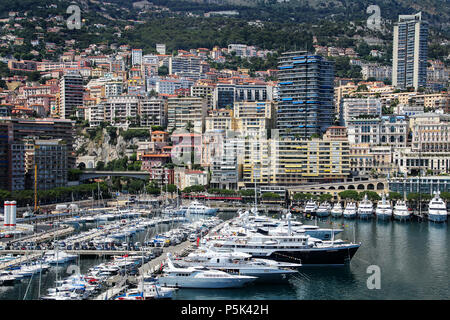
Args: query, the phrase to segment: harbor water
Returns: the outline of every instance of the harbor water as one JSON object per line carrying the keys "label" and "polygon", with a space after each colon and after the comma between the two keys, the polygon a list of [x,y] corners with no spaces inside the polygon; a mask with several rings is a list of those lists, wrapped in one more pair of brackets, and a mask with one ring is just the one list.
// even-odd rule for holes
{"label": "harbor water", "polygon": [[[301,267],[299,273],[285,283],[265,285],[255,283],[239,289],[208,290],[204,289],[180,289],[176,291],[173,298],[179,300],[216,300],[227,299],[246,300],[250,299],[297,300],[310,300],[395,299],[449,299],[450,258],[449,251],[450,232],[447,223],[439,224],[426,221],[421,222],[415,221],[401,222],[397,221],[357,220],[349,220],[330,218],[321,221],[303,220],[296,218],[306,224],[314,224],[326,228],[342,228],[344,231],[336,237],[362,243],[349,266],[315,267]],[[12,287],[0,287],[0,300],[29,300],[47,294],[47,289],[53,287],[56,276],[64,278],[68,277],[67,265],[53,267],[40,278],[39,274],[30,279],[26,279]],[[132,240],[142,242],[147,238],[170,229],[172,225],[163,225],[137,234]],[[104,262],[104,258],[84,257],[76,261],[82,274],[91,267]],[[372,265],[380,268],[380,289],[369,289],[368,284],[373,271],[368,273]],[[231,218],[235,213],[226,213],[218,215],[223,219]]]}

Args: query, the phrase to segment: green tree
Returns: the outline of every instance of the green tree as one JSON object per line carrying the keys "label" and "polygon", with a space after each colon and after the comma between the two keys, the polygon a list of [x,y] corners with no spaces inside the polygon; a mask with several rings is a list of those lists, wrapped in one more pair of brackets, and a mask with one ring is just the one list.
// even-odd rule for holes
{"label": "green tree", "polygon": [[102,161],[98,161],[96,165],[96,168],[94,168],[98,171],[102,171],[105,170],[105,163]]}
{"label": "green tree", "polygon": [[403,198],[403,197],[400,193],[396,192],[389,192],[389,199],[394,200],[402,200]]}
{"label": "green tree", "polygon": [[74,169],[72,168],[68,170],[68,180],[71,181],[78,181],[80,176],[82,172],[82,170],[78,169]]}
{"label": "green tree", "polygon": [[357,191],[353,190],[348,190],[344,191],[338,193],[340,194],[338,194],[340,198],[346,200],[350,200],[357,201],[359,198],[359,194]]}
{"label": "green tree", "polygon": [[265,192],[267,193],[263,193],[261,197],[263,198],[261,199],[268,200],[277,200],[281,199],[281,196],[279,194],[271,192]]}
{"label": "green tree", "polygon": [[440,193],[440,196],[444,201],[449,202],[450,200],[450,192],[446,192],[444,191]]}
{"label": "green tree", "polygon": [[372,191],[364,191],[359,193],[359,200],[362,200],[367,193],[367,196],[368,200],[373,201],[378,201],[382,198],[376,192]]}
{"label": "green tree", "polygon": [[321,195],[320,195],[319,199],[321,202],[328,201],[329,201],[334,197],[330,194],[325,193]]}

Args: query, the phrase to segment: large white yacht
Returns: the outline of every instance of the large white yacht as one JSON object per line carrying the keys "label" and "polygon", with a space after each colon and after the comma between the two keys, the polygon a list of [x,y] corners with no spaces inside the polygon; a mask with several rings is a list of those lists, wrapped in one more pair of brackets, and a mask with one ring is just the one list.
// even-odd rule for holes
{"label": "large white yacht", "polygon": [[343,214],[343,210],[342,206],[340,202],[335,203],[335,204],[331,210],[331,215],[334,217],[341,217]]}
{"label": "large white yacht", "polygon": [[315,214],[317,209],[318,209],[316,202],[311,199],[311,200],[306,203],[304,211],[305,215],[311,215]]}
{"label": "large white yacht", "polygon": [[208,248],[202,248],[196,252],[190,253],[186,258],[181,261],[175,261],[175,265],[188,266],[196,266],[200,265],[212,269],[224,271],[228,273],[258,277],[257,282],[276,282],[287,279],[289,275],[297,273],[297,271],[288,268],[296,268],[301,267],[301,264],[281,262],[277,262],[272,260],[262,259],[255,259],[249,254],[227,250],[223,251],[217,250],[212,250]]}
{"label": "large white yacht", "polygon": [[177,214],[182,215],[196,214],[203,215],[210,215],[215,214],[218,210],[217,208],[213,208],[206,206],[202,204],[198,201],[194,200],[188,205],[190,206],[181,206]]}
{"label": "large white yacht", "polygon": [[225,237],[225,239],[216,238],[209,241],[212,246],[250,254],[255,258],[261,258],[284,262],[299,263],[303,265],[342,265],[349,262],[360,246],[360,244],[346,243],[342,240],[332,240],[324,241],[305,235],[298,234],[276,235],[264,235],[253,233],[249,233],[244,236]]}
{"label": "large white yacht", "polygon": [[356,203],[352,202],[349,202],[346,206],[343,213],[344,218],[347,218],[352,219],[356,217],[357,212],[357,208]]}
{"label": "large white yacht", "polygon": [[440,197],[439,192],[436,192],[434,197],[433,198],[429,203],[428,208],[428,218],[430,221],[437,222],[443,222],[447,220],[448,213],[446,207],[446,203]]}
{"label": "large white yacht", "polygon": [[233,224],[236,228],[223,228],[222,231],[229,234],[238,233],[244,234],[248,231],[253,231],[265,235],[287,235],[292,233],[295,234],[307,235],[322,240],[331,240],[335,236],[343,231],[342,229],[334,228],[321,228],[316,225],[310,225],[304,224],[298,221],[291,221],[291,213],[286,214],[286,220],[275,219],[264,216],[250,216],[247,212],[243,212],[239,218],[233,220]]}
{"label": "large white yacht", "polygon": [[394,219],[399,220],[407,220],[411,218],[411,212],[409,211],[405,201],[399,200],[401,201],[397,201],[394,207],[393,213]]}
{"label": "large white yacht", "polygon": [[162,276],[158,277],[158,283],[162,286],[168,287],[189,288],[217,289],[220,288],[234,288],[241,287],[256,280],[257,278],[252,276],[236,275],[229,274],[225,272],[217,270],[211,270],[205,267],[196,267],[178,268],[174,266],[171,259],[172,257],[169,252],[167,261],[168,267],[164,268],[164,272]]}
{"label": "large white yacht", "polygon": [[392,208],[390,202],[386,200],[386,197],[383,193],[382,200],[378,201],[377,207],[375,211],[376,217],[379,219],[391,219],[392,217]]}
{"label": "large white yacht", "polygon": [[328,217],[330,214],[331,209],[331,205],[328,202],[324,201],[326,202],[321,203],[318,208],[316,212],[316,215],[319,217]]}
{"label": "large white yacht", "polygon": [[373,210],[373,203],[369,200],[368,199],[367,194],[365,194],[364,199],[360,202],[358,207],[357,216],[362,219],[368,219],[372,218]]}

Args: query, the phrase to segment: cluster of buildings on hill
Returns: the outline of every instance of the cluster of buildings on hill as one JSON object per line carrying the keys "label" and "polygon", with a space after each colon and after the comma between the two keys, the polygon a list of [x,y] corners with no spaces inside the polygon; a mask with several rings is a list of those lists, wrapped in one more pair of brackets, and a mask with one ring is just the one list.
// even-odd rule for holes
{"label": "cluster of buildings on hill", "polygon": [[[10,70],[40,71],[44,83],[30,83],[19,77],[7,80],[8,89],[0,93],[0,189],[21,190],[29,188],[37,172],[38,188],[47,189],[67,185],[67,171],[83,160],[76,158],[74,147],[74,119],[86,120],[91,128],[106,125],[127,130],[139,127],[150,131],[150,139],[138,143],[136,154],[142,170],[148,171],[152,179],[162,184],[175,183],[182,189],[197,184],[229,189],[253,188],[255,184],[267,190],[278,191],[290,185],[326,182],[341,182],[357,177],[361,179],[373,176],[415,175],[421,170],[436,175],[450,173],[450,98],[447,91],[437,92],[423,91],[427,84],[426,25],[420,15],[400,16],[394,32],[394,57],[392,71],[392,86],[380,81],[355,82],[351,79],[335,79],[334,64],[319,54],[304,51],[286,52],[279,57],[277,69],[257,72],[250,77],[249,70],[217,70],[211,67],[209,61],[223,62],[225,53],[233,52],[240,57],[264,57],[269,52],[245,45],[231,44],[226,48],[179,50],[176,54],[168,55],[163,44],[156,45],[157,54],[144,54],[142,50],[122,46],[109,56],[78,54],[72,50],[65,53],[58,62],[8,61]],[[438,80],[448,82],[448,73]]]}

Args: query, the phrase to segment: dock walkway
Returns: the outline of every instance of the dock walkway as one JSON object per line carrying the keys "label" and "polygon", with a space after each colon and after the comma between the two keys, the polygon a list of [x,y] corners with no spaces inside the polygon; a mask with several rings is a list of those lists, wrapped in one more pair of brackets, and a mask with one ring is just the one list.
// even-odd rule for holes
{"label": "dock walkway", "polygon": [[9,267],[16,265],[21,264],[25,262],[33,260],[38,258],[42,256],[42,253],[32,253],[30,254],[18,257],[16,259],[5,262],[0,263],[0,271],[8,268]]}
{"label": "dock walkway", "polygon": [[18,242],[33,242],[40,243],[48,241],[54,239],[54,238],[63,237],[73,233],[75,230],[72,226],[67,226],[56,230],[49,231],[45,231],[41,233],[37,234],[35,234],[17,239],[12,240],[8,241],[11,243]]}

